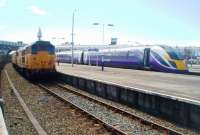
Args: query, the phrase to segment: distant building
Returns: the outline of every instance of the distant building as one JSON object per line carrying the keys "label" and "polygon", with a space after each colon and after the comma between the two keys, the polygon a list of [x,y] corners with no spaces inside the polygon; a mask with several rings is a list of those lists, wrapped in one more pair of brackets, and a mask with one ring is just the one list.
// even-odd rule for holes
{"label": "distant building", "polygon": [[13,50],[17,50],[17,49],[26,45],[27,44],[25,44],[21,41],[16,42],[4,41],[0,40],[0,49],[1,53],[7,54],[6,53]]}
{"label": "distant building", "polygon": [[184,52],[185,58],[189,59],[193,58],[191,59],[197,59],[195,58],[200,57],[200,47],[184,47]]}
{"label": "distant building", "polygon": [[111,38],[111,44],[109,45],[116,45],[117,43],[118,38]]}
{"label": "distant building", "polygon": [[189,63],[200,64],[200,47],[195,47],[190,46],[186,47],[176,47],[181,53],[183,56]]}

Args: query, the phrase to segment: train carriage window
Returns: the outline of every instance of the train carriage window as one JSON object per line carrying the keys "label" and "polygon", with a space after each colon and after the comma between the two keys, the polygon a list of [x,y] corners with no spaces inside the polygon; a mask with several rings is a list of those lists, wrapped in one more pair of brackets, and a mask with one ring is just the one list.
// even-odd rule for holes
{"label": "train carriage window", "polygon": [[22,63],[25,63],[25,57],[22,57]]}
{"label": "train carriage window", "polygon": [[26,48],[26,54],[32,53],[31,52],[31,46],[30,46]]}
{"label": "train carriage window", "polygon": [[22,56],[26,55],[25,54],[25,50],[22,51]]}
{"label": "train carriage window", "polygon": [[128,54],[129,57],[136,57],[136,53],[132,51],[129,51]]}
{"label": "train carriage window", "polygon": [[119,51],[121,52],[115,53],[116,56],[120,56],[127,57],[127,52],[123,51]]}

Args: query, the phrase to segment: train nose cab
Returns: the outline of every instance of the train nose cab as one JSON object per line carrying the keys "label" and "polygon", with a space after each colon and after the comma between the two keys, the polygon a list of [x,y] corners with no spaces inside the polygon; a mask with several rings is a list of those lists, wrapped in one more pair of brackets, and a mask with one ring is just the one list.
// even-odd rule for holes
{"label": "train nose cab", "polygon": [[161,46],[158,48],[153,48],[152,52],[151,50],[151,55],[152,59],[151,64],[155,69],[159,69],[161,71],[177,73],[187,73],[188,71],[187,65],[183,57],[179,51],[174,48],[167,46]]}
{"label": "train nose cab", "polygon": [[188,70],[186,62],[184,59],[184,58],[180,51],[177,49],[165,46],[162,47],[164,48],[168,55],[167,57],[166,57],[168,61],[169,61],[171,65],[175,67],[178,72],[188,72]]}

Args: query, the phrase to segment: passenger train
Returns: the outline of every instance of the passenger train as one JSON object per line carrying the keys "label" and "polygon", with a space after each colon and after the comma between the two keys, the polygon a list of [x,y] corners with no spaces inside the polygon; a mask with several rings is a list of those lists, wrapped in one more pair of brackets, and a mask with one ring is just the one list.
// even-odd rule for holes
{"label": "passenger train", "polygon": [[[163,72],[180,73],[188,73],[188,70],[186,62],[181,55],[182,54],[175,49],[171,47],[164,45],[155,45],[153,46],[139,46],[127,47],[119,48],[113,47],[111,48],[97,49],[94,51],[90,51],[82,50],[74,51],[74,63],[81,64],[93,65],[97,65],[101,66],[102,65],[110,67],[128,68],[135,69],[145,69],[159,71]],[[71,51],[67,51],[63,52],[60,52],[56,53],[57,58],[57,62],[58,61],[62,63],[71,63],[72,59]]]}
{"label": "passenger train", "polygon": [[55,70],[55,47],[48,41],[37,41],[31,45],[27,46],[24,47],[12,53],[11,56],[13,66],[15,67],[24,74],[28,77],[39,75],[42,73],[53,73]]}

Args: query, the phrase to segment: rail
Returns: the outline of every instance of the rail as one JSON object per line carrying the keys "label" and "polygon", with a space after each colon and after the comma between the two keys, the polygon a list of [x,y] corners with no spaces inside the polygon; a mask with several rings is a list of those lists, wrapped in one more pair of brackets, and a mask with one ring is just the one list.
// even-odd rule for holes
{"label": "rail", "polygon": [[159,130],[162,130],[166,132],[166,134],[173,135],[184,135],[180,132],[179,132],[167,127],[165,127],[156,123],[145,119],[141,117],[131,113],[118,107],[107,103],[103,101],[90,96],[88,94],[84,94],[84,93],[77,90],[75,90],[69,87],[67,87],[59,83],[56,83],[58,86],[72,92],[73,93],[88,99],[89,100],[96,102],[105,106],[122,114],[137,120],[141,122],[143,124],[148,125],[152,128]]}
{"label": "rail", "polygon": [[34,127],[39,135],[47,135],[46,131],[44,130],[36,119],[33,115],[32,113],[27,106],[17,90],[11,80],[6,70],[5,69],[5,73],[11,88],[12,88],[12,89],[18,100],[24,110],[24,111]]}
{"label": "rail", "polygon": [[41,84],[38,85],[49,93],[53,95],[59,99],[65,102],[70,104],[76,108],[80,110],[97,121],[98,122],[102,124],[109,130],[116,134],[124,135],[128,135],[128,134],[118,128],[107,123],[98,118],[86,110],[81,108],[75,104],[67,100],[58,94],[56,93],[52,90]]}

